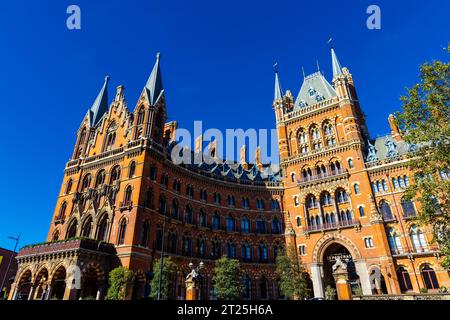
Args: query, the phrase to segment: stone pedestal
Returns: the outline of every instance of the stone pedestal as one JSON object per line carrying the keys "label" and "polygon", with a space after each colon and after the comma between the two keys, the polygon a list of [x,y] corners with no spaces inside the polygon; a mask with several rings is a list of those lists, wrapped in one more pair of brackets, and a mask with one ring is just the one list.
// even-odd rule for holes
{"label": "stone pedestal", "polygon": [[351,292],[350,284],[348,282],[348,274],[347,272],[343,272],[341,273],[333,273],[334,278],[336,283],[337,296],[338,300],[351,300],[352,295]]}
{"label": "stone pedestal", "polygon": [[197,287],[196,289],[195,281],[189,279],[185,281],[186,287],[186,300],[197,300],[198,298]]}

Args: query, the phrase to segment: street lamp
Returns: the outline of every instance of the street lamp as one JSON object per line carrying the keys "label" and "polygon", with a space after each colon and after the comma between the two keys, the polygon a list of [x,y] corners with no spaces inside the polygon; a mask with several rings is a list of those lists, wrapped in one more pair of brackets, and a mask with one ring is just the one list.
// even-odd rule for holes
{"label": "street lamp", "polygon": [[191,270],[191,271],[187,276],[185,281],[186,291],[186,300],[197,300],[198,296],[196,282],[200,275],[200,270],[204,268],[204,263],[200,262],[198,266],[194,268],[194,265],[191,261],[188,266]]}
{"label": "street lamp", "polygon": [[9,274],[10,267],[14,256],[14,254],[16,251],[18,244],[21,235],[19,234],[20,235],[16,238],[10,236],[10,237],[7,238],[16,241],[14,249],[12,254],[11,255],[7,268],[6,272],[1,285],[0,290],[3,290],[4,285],[7,278]]}

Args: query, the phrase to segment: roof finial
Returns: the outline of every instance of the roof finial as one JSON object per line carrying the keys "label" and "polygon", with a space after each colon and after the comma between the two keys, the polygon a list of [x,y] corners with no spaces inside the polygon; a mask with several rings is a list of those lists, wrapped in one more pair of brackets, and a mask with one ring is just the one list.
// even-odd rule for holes
{"label": "roof finial", "polygon": [[320,61],[316,60],[317,67],[317,71],[320,72],[320,67],[319,62]]}
{"label": "roof finial", "polygon": [[109,82],[110,78],[110,76],[108,75],[105,76],[105,81],[106,83]]}
{"label": "roof finial", "polygon": [[283,98],[283,96],[281,86],[279,82],[278,73],[278,64],[276,63],[272,66],[274,67],[275,75],[275,85],[274,100],[279,100]]}
{"label": "roof finial", "polygon": [[305,70],[303,66],[302,65],[302,70],[304,80],[306,77]]}
{"label": "roof finial", "polygon": [[333,39],[331,36],[327,42],[328,45],[330,45],[330,48],[333,48]]}
{"label": "roof finial", "polygon": [[156,57],[157,60],[160,60],[161,54],[160,52],[157,52]]}

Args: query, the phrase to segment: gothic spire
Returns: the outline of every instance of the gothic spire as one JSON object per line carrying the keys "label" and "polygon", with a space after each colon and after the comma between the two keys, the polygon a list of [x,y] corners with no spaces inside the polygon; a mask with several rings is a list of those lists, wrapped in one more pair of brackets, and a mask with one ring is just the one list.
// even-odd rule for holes
{"label": "gothic spire", "polygon": [[333,47],[331,47],[332,62],[333,74],[333,79],[338,76],[343,74],[342,69],[342,68],[337,56]]}
{"label": "gothic spire", "polygon": [[160,67],[160,53],[158,52],[156,56],[156,62],[150,75],[145,87],[149,100],[149,101],[151,105],[155,105],[157,101],[158,101],[164,90],[163,88]]}
{"label": "gothic spire", "polygon": [[276,62],[274,66],[275,74],[275,85],[274,96],[274,100],[278,100],[282,99],[283,96],[281,87],[278,76],[278,66]]}
{"label": "gothic spire", "polygon": [[104,84],[102,88],[90,109],[90,120],[91,126],[95,126],[105,113],[107,112],[108,108],[108,96],[107,87],[110,77],[106,75],[105,79]]}

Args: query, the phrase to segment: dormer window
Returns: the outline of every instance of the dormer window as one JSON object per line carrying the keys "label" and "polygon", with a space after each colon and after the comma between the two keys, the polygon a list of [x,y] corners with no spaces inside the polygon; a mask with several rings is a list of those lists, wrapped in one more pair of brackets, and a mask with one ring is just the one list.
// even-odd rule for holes
{"label": "dormer window", "polygon": [[316,99],[317,102],[323,101],[324,100],[324,96],[319,94],[318,94],[315,99]]}
{"label": "dormer window", "polygon": [[314,97],[312,96],[316,95],[316,90],[314,88],[310,88],[308,91],[310,97]]}

